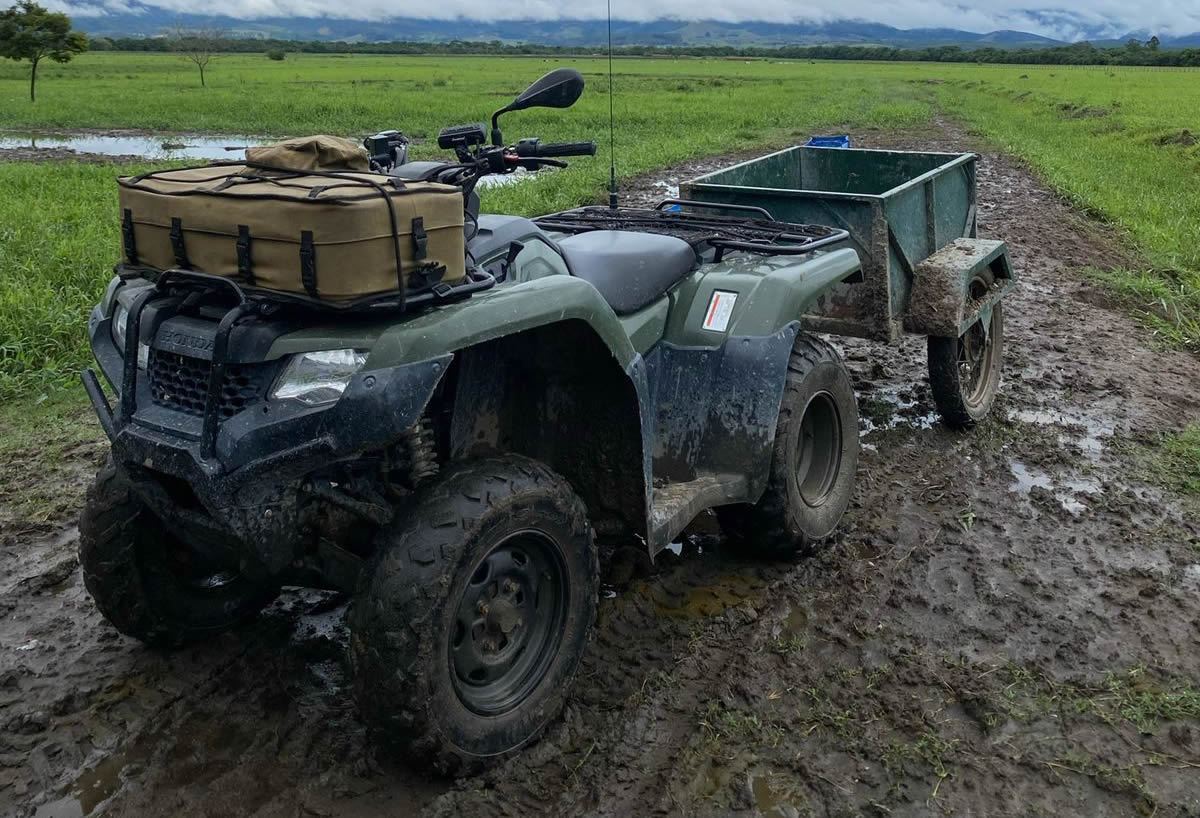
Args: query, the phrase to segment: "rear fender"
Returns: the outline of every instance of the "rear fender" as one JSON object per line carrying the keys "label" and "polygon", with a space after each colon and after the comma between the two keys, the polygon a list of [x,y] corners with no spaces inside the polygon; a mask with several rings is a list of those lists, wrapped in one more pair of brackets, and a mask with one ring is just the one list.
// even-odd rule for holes
{"label": "rear fender", "polygon": [[[800,318],[819,297],[833,286],[859,273],[862,267],[857,254],[852,248],[814,253],[811,257],[761,256],[740,253],[721,264],[705,265],[699,273],[684,281],[672,294],[672,311],[664,340],[677,346],[715,348],[731,337],[761,337],[773,335]],[[723,314],[730,293],[735,297],[727,314]]]}

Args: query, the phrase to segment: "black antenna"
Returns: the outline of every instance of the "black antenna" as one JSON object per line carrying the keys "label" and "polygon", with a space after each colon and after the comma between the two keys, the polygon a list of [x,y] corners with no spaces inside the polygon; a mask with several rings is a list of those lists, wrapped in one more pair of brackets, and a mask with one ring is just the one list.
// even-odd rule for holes
{"label": "black antenna", "polygon": [[609,193],[609,207],[615,210],[618,206],[618,198],[615,171],[615,141],[614,110],[613,63],[612,28],[611,0],[606,0],[607,12],[608,60],[609,95],[610,105],[610,170]]}

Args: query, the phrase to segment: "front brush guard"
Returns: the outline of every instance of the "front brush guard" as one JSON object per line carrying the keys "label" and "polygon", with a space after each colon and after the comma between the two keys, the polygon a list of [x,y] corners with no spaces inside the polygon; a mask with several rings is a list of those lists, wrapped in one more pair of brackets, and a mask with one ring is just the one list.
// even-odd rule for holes
{"label": "front brush guard", "polygon": [[[238,321],[254,313],[260,306],[229,279],[181,271],[169,271],[133,301],[127,322],[119,399],[113,410],[93,369],[84,370],[81,377],[102,426],[112,443],[114,461],[126,468],[138,494],[157,515],[168,520],[178,518],[178,500],[162,487],[183,482],[211,517],[246,545],[246,567],[252,574],[276,575],[294,558],[298,537],[298,500],[303,479],[316,469],[389,445],[418,420],[454,355],[448,353],[428,360],[356,373],[338,402],[319,408],[269,414],[245,411],[222,422],[219,413],[220,392],[228,357],[229,335]],[[138,349],[143,311],[149,302],[177,284],[212,291],[216,288],[231,289],[237,301],[218,322],[199,440],[138,422]],[[223,425],[230,426],[222,440]]]}

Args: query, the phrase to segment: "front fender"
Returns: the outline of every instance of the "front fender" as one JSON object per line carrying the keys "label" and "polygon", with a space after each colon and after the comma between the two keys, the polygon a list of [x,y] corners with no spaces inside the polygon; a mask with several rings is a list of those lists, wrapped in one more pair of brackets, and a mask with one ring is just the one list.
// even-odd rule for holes
{"label": "front fender", "polygon": [[567,276],[550,276],[526,282],[502,285],[458,303],[438,308],[399,322],[381,332],[372,344],[367,368],[372,369],[434,358],[447,353],[534,328],[573,319],[587,323],[606,346],[623,369],[627,369],[636,357],[636,352],[615,315],[594,287],[585,281]]}

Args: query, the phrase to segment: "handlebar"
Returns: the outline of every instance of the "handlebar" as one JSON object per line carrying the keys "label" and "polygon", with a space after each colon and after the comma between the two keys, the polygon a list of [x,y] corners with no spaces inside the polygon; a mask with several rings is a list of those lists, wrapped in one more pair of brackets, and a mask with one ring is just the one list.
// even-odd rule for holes
{"label": "handlebar", "polygon": [[520,140],[517,145],[517,155],[522,158],[547,158],[577,156],[594,156],[597,149],[594,141],[580,142],[550,143],[542,144],[538,138]]}

